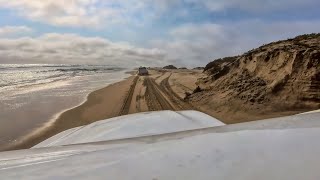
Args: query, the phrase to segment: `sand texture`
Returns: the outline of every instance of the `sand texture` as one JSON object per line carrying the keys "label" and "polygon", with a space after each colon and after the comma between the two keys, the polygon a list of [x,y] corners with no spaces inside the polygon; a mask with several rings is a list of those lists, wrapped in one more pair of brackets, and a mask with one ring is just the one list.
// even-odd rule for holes
{"label": "sand texture", "polygon": [[189,102],[195,104],[211,115],[224,120],[227,123],[235,123],[293,114],[320,108],[320,34],[313,34],[300,36],[292,39],[271,43],[252,50],[240,56],[223,58],[214,61],[208,64],[205,69],[207,76],[199,80],[197,83],[203,90],[190,96]]}

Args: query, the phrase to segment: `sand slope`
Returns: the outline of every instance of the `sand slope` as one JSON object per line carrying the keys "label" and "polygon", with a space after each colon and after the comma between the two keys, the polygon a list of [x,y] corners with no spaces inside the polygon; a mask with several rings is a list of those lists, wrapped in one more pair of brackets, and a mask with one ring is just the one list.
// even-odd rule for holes
{"label": "sand slope", "polygon": [[320,34],[299,36],[293,39],[271,43],[248,52],[241,56],[224,58],[209,63],[205,69],[207,77],[200,79],[198,83],[204,90],[191,96],[189,101],[203,107],[203,110],[214,116],[224,120],[228,123],[237,123],[243,121],[255,120],[260,119],[277,116],[287,115],[320,108]]}

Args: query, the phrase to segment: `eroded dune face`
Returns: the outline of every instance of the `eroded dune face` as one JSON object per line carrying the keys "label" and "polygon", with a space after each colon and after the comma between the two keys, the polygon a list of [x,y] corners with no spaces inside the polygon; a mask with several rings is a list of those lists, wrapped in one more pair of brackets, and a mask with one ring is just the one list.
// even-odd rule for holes
{"label": "eroded dune face", "polygon": [[199,80],[198,85],[207,90],[200,93],[194,94],[190,99],[195,102],[208,101],[217,106],[222,103],[241,104],[241,107],[258,110],[267,107],[272,111],[273,107],[279,110],[308,109],[319,109],[320,101],[320,34],[307,35],[299,36],[293,39],[271,43],[250,51],[240,56],[221,59],[209,63],[205,69],[207,77]]}

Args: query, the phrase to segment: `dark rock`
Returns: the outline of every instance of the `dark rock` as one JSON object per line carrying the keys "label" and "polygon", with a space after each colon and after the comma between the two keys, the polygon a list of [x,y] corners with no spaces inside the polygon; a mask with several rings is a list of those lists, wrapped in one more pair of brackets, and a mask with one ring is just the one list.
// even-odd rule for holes
{"label": "dark rock", "polygon": [[178,68],[172,65],[168,65],[168,66],[163,67],[163,69],[176,69]]}
{"label": "dark rock", "polygon": [[204,91],[198,86],[193,92],[193,94]]}

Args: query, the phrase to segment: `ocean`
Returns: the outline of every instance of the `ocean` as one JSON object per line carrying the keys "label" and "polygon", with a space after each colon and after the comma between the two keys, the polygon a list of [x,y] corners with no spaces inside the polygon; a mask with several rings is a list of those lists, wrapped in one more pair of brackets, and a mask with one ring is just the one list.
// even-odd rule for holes
{"label": "ocean", "polygon": [[13,142],[39,128],[58,117],[62,112],[82,104],[86,99],[88,94],[93,91],[103,88],[112,83],[120,81],[130,75],[125,73],[128,69],[105,65],[72,65],[32,64],[0,64],[0,146]]}

